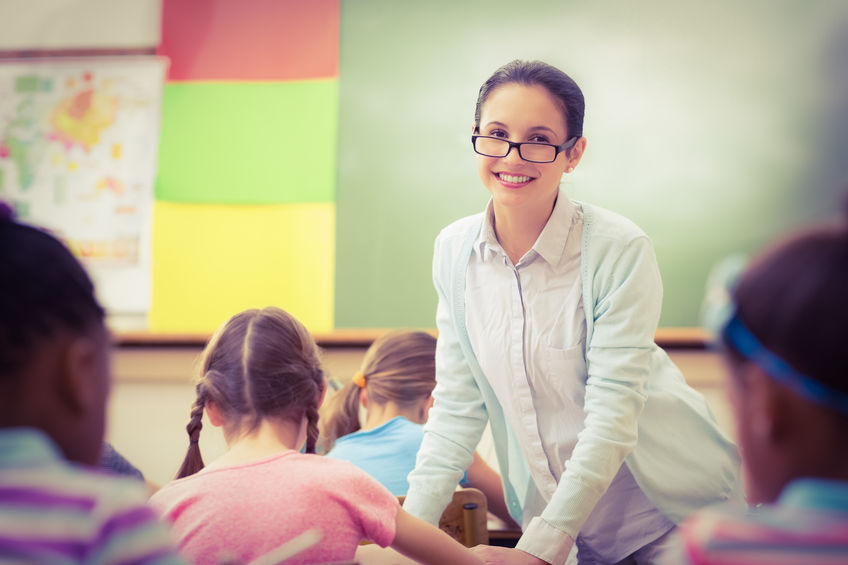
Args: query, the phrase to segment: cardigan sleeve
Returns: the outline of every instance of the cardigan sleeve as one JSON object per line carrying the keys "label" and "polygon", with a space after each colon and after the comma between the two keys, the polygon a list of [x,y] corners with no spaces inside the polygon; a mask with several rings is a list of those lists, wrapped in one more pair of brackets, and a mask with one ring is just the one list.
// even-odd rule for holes
{"label": "cardigan sleeve", "polygon": [[404,510],[435,525],[468,466],[485,427],[488,418],[481,393],[464,356],[453,318],[454,312],[448,299],[451,270],[454,266],[449,253],[459,244],[458,239],[441,237],[437,238],[433,266],[434,281],[438,296],[437,321],[438,337],[436,351],[436,386],[433,393],[434,403],[425,426],[422,444],[417,456],[415,469],[408,476],[409,488],[404,504]]}
{"label": "cardigan sleeve", "polygon": [[644,389],[650,372],[651,355],[655,345],[653,341],[661,307],[662,293],[661,281],[653,249],[648,237],[640,234],[624,244],[609,244],[594,272],[584,272],[583,277],[592,277],[592,296],[584,296],[584,300],[592,300],[593,331],[586,345],[587,377],[584,409],[586,417],[575,448],[551,500],[539,518],[548,526],[564,532],[575,538],[599,499],[606,491],[626,457],[636,447],[638,422],[646,400]]}

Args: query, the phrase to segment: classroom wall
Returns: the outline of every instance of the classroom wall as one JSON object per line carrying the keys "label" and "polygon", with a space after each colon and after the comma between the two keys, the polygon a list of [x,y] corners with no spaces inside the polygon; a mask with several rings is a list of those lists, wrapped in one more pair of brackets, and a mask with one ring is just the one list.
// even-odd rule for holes
{"label": "classroom wall", "polygon": [[153,298],[147,326],[150,332],[210,332],[233,314],[244,309],[272,304],[282,306],[315,332],[333,328],[333,301],[339,12],[339,0],[163,0],[161,55],[170,59],[169,81],[165,84],[153,231]]}
{"label": "classroom wall", "polygon": [[[189,445],[185,430],[194,396],[192,377],[201,347],[156,346],[152,347],[118,347],[113,357],[115,380],[109,404],[107,438],[121,452],[144,472],[148,479],[160,485],[172,479]],[[716,352],[700,349],[672,349],[668,352],[681,369],[691,385],[705,395],[721,427],[732,437],[734,433],[732,420],[723,387],[723,368]],[[366,347],[323,348],[323,361],[327,376],[347,383],[359,367]],[[220,430],[212,427],[204,416],[204,427],[201,433],[200,446],[205,460],[209,461],[224,452],[225,446]],[[497,467],[492,444],[480,446],[480,451],[492,466]]]}
{"label": "classroom wall", "polygon": [[848,9],[845,2],[777,0],[689,2],[646,0],[632,2],[433,0],[426,2],[351,0],[341,5],[337,245],[335,326],[432,325],[436,300],[430,277],[432,243],[439,230],[456,218],[482,210],[488,197],[478,178],[470,140],[477,89],[496,68],[514,58],[541,59],[565,69],[583,89],[587,101],[584,133],[589,142],[583,160],[562,186],[569,196],[613,209],[637,222],[653,240],[666,289],[660,326],[696,326],[709,270],[729,254],[749,253],[777,235],[802,223],[836,216],[848,179]]}
{"label": "classroom wall", "polygon": [[848,179],[844,148],[848,141],[848,10],[840,0],[719,1],[696,5],[665,0],[647,0],[638,3],[561,1],[407,0],[146,0],[142,1],[32,0],[22,11],[14,1],[0,4],[0,49],[149,48],[170,59],[169,82],[165,85],[153,231],[152,303],[149,318],[131,319],[119,329],[209,333],[230,314],[243,308],[274,303],[289,309],[315,331],[363,327],[432,327],[435,297],[430,278],[432,243],[441,226],[484,207],[487,197],[478,180],[468,137],[477,87],[497,66],[515,57],[544,59],[569,71],[585,91],[587,154],[563,187],[570,196],[605,206],[634,219],[653,238],[666,289],[661,326],[698,326],[707,275],[725,256],[752,251],[777,235],[804,223],[834,217]]}
{"label": "classroom wall", "polygon": [[[76,231],[100,230],[111,235],[129,224],[127,206],[113,206],[107,192],[132,194],[137,227],[132,241],[141,252],[109,262],[80,254],[97,282],[100,300],[109,308],[110,325],[119,331],[137,330],[160,333],[195,332],[208,334],[236,311],[273,304],[282,305],[315,332],[333,329],[339,0],[151,0],[104,2],[100,0],[34,0],[0,3],[0,189],[0,198],[13,204],[22,218],[56,229],[64,226],[61,218],[86,218],[88,223]],[[91,183],[89,177],[106,169],[119,156],[68,164],[60,179],[50,161],[71,160],[50,125],[59,103],[43,95],[24,97],[18,84],[55,84],[67,91],[63,74],[43,75],[33,69],[53,58],[79,71],[77,84],[94,76],[101,106],[120,108],[117,120],[101,116],[86,90],[67,121],[96,141],[117,129],[111,125],[142,102],[156,109],[142,121],[152,134],[123,126],[123,153],[141,149],[148,158],[137,165],[145,182]],[[115,81],[86,67],[95,57],[124,69],[136,58],[154,59],[169,65],[164,92],[159,82],[143,81],[156,95],[142,98],[130,88],[108,90]],[[32,200],[59,201],[40,215],[26,211]],[[72,242],[78,235],[69,228],[59,234]],[[90,143],[74,149],[88,157]],[[122,81],[136,87],[137,73]],[[76,170],[86,168],[84,179]]]}
{"label": "classroom wall", "polygon": [[0,50],[23,50],[44,49],[53,50],[105,48],[109,49],[128,48],[144,48],[157,45],[160,37],[161,0],[28,0],[24,1],[6,0],[0,3]]}
{"label": "classroom wall", "polygon": [[[806,221],[834,216],[839,193],[848,182],[844,149],[848,144],[848,38],[843,1],[717,1],[695,8],[664,0],[622,3],[402,0],[290,1],[164,0],[161,54],[172,56],[171,81],[166,85],[154,243],[154,329],[208,331],[241,307],[276,302],[306,319],[313,331],[344,327],[432,326],[435,301],[429,278],[432,239],[444,224],[485,205],[468,139],[476,89],[494,68],[513,57],[543,58],[571,72],[586,92],[589,153],[565,186],[571,195],[626,213],[653,237],[666,284],[664,325],[695,325],[705,275],[713,263],[730,252],[751,250],[776,234]],[[199,350],[121,348],[115,353],[116,381],[109,407],[108,438],[156,482],[167,481],[186,448],[185,426],[193,396],[190,367]],[[12,33],[19,3],[0,3],[0,48],[17,49],[40,42],[53,49],[73,44],[62,34],[85,29],[83,18],[100,30],[118,30],[131,46],[159,43],[149,15],[158,12],[158,1],[32,0],[27,9],[34,33]],[[724,429],[732,428],[721,390],[721,368],[711,352],[674,352],[687,378],[707,394]],[[347,379],[357,367],[362,350],[328,352],[329,374]],[[334,71],[308,72],[298,65],[336,41]],[[209,458],[224,449],[220,435],[206,427],[200,444]],[[257,32],[242,16],[262,19],[262,7],[269,10],[291,9]],[[296,153],[315,131],[321,141],[318,162]],[[300,26],[306,6],[328,9]],[[91,47],[121,44],[109,33]],[[143,18],[129,5],[149,8]],[[258,44],[264,56],[244,52]],[[286,46],[286,38],[300,38],[304,43]]]}

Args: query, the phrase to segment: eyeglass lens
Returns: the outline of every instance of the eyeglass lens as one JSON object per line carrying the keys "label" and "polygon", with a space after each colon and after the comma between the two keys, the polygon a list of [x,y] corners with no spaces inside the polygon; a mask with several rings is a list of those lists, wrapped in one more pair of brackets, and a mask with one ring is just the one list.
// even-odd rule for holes
{"label": "eyeglass lens", "polygon": [[[556,149],[553,145],[529,143],[521,143],[518,148],[521,158],[528,161],[543,162],[552,162],[556,157]],[[475,150],[479,153],[489,156],[496,157],[502,157],[506,156],[509,150],[509,142],[501,139],[485,137],[478,137],[475,141]]]}

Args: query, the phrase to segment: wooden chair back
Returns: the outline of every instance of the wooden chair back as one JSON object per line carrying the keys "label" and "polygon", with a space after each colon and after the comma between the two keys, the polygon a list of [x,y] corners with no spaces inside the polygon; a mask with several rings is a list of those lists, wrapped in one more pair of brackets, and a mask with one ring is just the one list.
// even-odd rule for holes
{"label": "wooden chair back", "polygon": [[[454,492],[452,499],[445,509],[439,521],[439,528],[467,547],[471,547],[481,544],[488,544],[489,540],[487,525],[487,501],[484,493],[478,489],[469,487],[460,489]],[[403,503],[405,497],[399,496],[399,503]]]}

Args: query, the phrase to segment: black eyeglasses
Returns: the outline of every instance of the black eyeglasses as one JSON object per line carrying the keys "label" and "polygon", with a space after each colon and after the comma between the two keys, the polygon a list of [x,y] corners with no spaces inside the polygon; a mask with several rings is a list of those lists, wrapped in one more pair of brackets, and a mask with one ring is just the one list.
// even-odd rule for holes
{"label": "black eyeglasses", "polygon": [[513,148],[517,149],[520,157],[525,161],[539,163],[549,163],[554,161],[559,153],[573,146],[579,138],[574,136],[561,145],[536,142],[512,142],[499,137],[472,135],[472,143],[475,152],[481,155],[492,157],[506,157]]}

